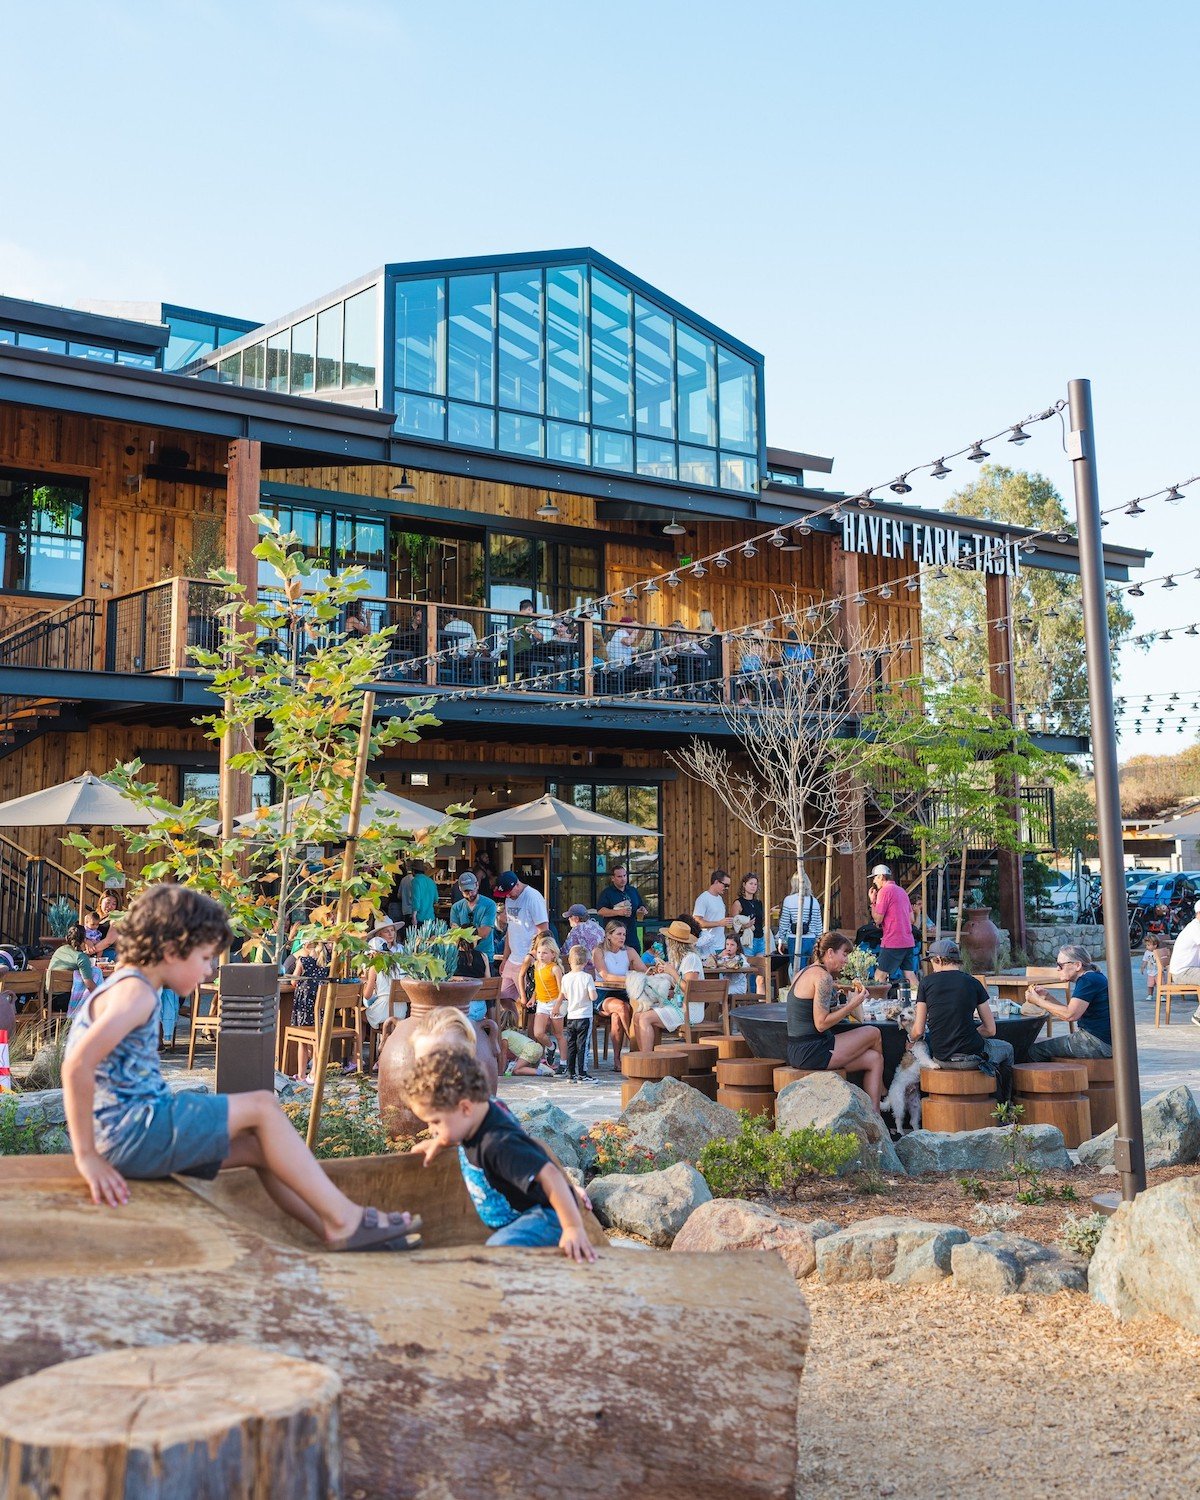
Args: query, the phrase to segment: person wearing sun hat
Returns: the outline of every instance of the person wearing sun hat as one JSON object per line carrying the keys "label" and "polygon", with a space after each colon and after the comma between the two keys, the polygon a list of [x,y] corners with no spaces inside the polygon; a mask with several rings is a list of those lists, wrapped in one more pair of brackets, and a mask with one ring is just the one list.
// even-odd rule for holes
{"label": "person wearing sun hat", "polygon": [[[682,1005],[685,1001],[687,980],[693,976],[704,977],[703,963],[696,949],[698,934],[694,925],[686,916],[679,916],[661,930],[667,949],[667,962],[656,965],[647,977],[646,990],[653,994],[656,979],[667,978],[672,982],[671,997],[652,1004],[645,1004],[645,993],[634,1017],[635,1035],[640,1051],[653,1051],[656,1032],[670,1033],[680,1030],[684,1020]],[[704,1006],[698,1002],[690,1005],[690,1019],[693,1025],[703,1020]]]}

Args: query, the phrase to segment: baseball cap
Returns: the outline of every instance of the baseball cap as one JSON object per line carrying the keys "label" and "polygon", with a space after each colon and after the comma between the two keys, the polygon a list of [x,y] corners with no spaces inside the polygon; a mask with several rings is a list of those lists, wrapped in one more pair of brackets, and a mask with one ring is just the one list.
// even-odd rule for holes
{"label": "baseball cap", "polygon": [[574,903],[567,908],[566,915],[569,918],[574,916],[585,920],[588,915],[588,908],[581,903]]}
{"label": "baseball cap", "polygon": [[875,877],[883,875],[890,876],[892,872],[890,868],[885,864],[878,864],[870,871],[871,877]]}
{"label": "baseball cap", "polygon": [[930,957],[956,963],[961,962],[961,952],[959,946],[953,939],[945,938],[934,943],[928,951]]}
{"label": "baseball cap", "polygon": [[465,872],[458,877],[458,885],[464,892],[471,891],[476,891],[478,888],[478,879],[472,872]]}
{"label": "baseball cap", "polygon": [[497,881],[497,888],[502,892],[508,893],[512,890],[520,883],[519,878],[514,872],[509,871],[502,874]]}

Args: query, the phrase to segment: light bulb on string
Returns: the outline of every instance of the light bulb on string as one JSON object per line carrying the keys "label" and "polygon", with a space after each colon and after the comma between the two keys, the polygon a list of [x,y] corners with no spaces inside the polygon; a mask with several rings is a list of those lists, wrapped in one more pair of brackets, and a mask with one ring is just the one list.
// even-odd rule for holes
{"label": "light bulb on string", "polygon": [[1139,516],[1145,514],[1144,508],[1139,504],[1139,499],[1135,498],[1125,509],[1125,514],[1132,517]]}
{"label": "light bulb on string", "polygon": [[854,605],[861,608],[866,605],[866,598],[862,592],[859,592],[854,595],[853,601]]}
{"label": "light bulb on string", "polygon": [[681,581],[676,572],[670,572],[667,576],[665,581],[668,586],[673,589],[679,587]]}
{"label": "light bulb on string", "polygon": [[916,592],[919,588],[919,580],[914,576],[910,576],[905,583],[906,592]]}
{"label": "light bulb on string", "polygon": [[654,579],[650,579],[644,586],[644,592],[647,594],[656,594],[660,592],[660,588],[658,583]]}
{"label": "light bulb on string", "polygon": [[1196,637],[1200,632],[1197,627],[1196,623],[1191,623],[1184,632],[1185,635]]}
{"label": "light bulb on string", "polygon": [[889,487],[895,494],[902,495],[911,493],[913,487],[907,482],[909,474],[905,473],[899,476],[890,483]]}
{"label": "light bulb on string", "polygon": [[1177,504],[1183,501],[1185,497],[1177,485],[1172,485],[1164,498],[1166,504]]}
{"label": "light bulb on string", "polygon": [[772,533],[769,539],[771,544],[777,548],[783,548],[787,543],[782,531],[778,530]]}
{"label": "light bulb on string", "polygon": [[892,596],[892,590],[889,584],[883,584],[878,591],[880,599],[890,599]]}
{"label": "light bulb on string", "polygon": [[983,463],[990,453],[982,447],[982,440],[976,440],[971,446],[970,450],[966,456],[969,462]]}
{"label": "light bulb on string", "polygon": [[871,492],[869,490],[863,492],[856,498],[856,502],[861,509],[868,509],[873,507],[875,503]]}
{"label": "light bulb on string", "polygon": [[703,578],[707,571],[702,563],[698,562],[691,569],[691,576],[698,578]]}
{"label": "light bulb on string", "polygon": [[931,477],[941,479],[949,475],[952,471],[945,463],[944,457],[938,459],[931,469]]}
{"label": "light bulb on string", "polygon": [[1162,586],[1164,590],[1177,588],[1178,586],[1172,575],[1168,575],[1163,582]]}
{"label": "light bulb on string", "polygon": [[726,569],[729,565],[729,560],[724,552],[719,552],[713,560],[714,566],[720,569]]}
{"label": "light bulb on string", "polygon": [[1024,430],[1023,424],[1018,423],[1012,427],[1010,436],[1007,441],[1014,444],[1020,445],[1030,440],[1030,434]]}
{"label": "light bulb on string", "polygon": [[1126,591],[1129,597],[1139,598],[1144,597],[1145,591],[1140,585],[1135,584]]}
{"label": "light bulb on string", "polygon": [[807,538],[813,534],[813,527],[806,521],[795,523],[794,531],[797,536]]}
{"label": "light bulb on string", "polygon": [[1026,538],[1020,545],[1020,551],[1024,554],[1028,555],[1036,552],[1036,545],[1031,538]]}
{"label": "light bulb on string", "polygon": [[751,559],[757,556],[757,549],[752,541],[747,541],[741,549],[743,556],[747,559]]}

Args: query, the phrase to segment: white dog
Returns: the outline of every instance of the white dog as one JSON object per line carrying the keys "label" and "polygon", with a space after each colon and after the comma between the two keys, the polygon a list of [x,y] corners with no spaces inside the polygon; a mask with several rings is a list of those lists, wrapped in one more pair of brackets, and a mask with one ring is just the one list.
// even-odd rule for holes
{"label": "white dog", "polygon": [[920,1129],[921,1116],[920,1076],[922,1068],[935,1068],[939,1065],[934,1061],[924,1039],[910,1043],[897,1068],[881,1107],[891,1112],[897,1133],[904,1133],[906,1116],[909,1131]]}

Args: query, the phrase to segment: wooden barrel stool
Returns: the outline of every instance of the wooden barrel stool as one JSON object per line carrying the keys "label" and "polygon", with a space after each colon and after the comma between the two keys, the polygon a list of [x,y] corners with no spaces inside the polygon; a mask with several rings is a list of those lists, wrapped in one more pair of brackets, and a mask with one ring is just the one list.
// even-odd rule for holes
{"label": "wooden barrel stool", "polygon": [[1117,1123],[1115,1095],[1115,1065],[1112,1058],[1081,1059],[1086,1068],[1088,1077],[1087,1093],[1090,1110],[1091,1135],[1095,1136],[1102,1133]]}
{"label": "wooden barrel stool", "polygon": [[748,1042],[741,1036],[718,1036],[707,1037],[703,1045],[716,1046],[718,1060],[722,1061],[743,1058],[750,1058],[752,1053]]}
{"label": "wooden barrel stool", "polygon": [[716,1101],[736,1110],[746,1109],[752,1114],[774,1117],[775,1093],[773,1082],[775,1069],[782,1065],[781,1060],[748,1057],[719,1060],[716,1065],[717,1089]]}
{"label": "wooden barrel stool", "polygon": [[689,1086],[697,1089],[711,1099],[716,1099],[717,1082],[714,1070],[716,1055],[715,1049],[699,1044],[675,1043],[664,1043],[655,1048],[655,1053],[676,1056],[684,1056],[687,1070],[681,1075],[681,1081]]}
{"label": "wooden barrel stool", "polygon": [[644,1083],[671,1077],[681,1078],[686,1068],[686,1056],[672,1056],[661,1053],[627,1052],[622,1059],[621,1068],[625,1080],[622,1085],[622,1108],[626,1107]]}
{"label": "wooden barrel stool", "polygon": [[792,1068],[787,1066],[779,1066],[774,1069],[772,1082],[776,1094],[782,1091],[788,1084],[821,1072],[833,1072],[844,1079],[847,1075],[844,1069],[813,1070]]}
{"label": "wooden barrel stool", "polygon": [[120,1350],[54,1365],[5,1386],[0,1425],[0,1489],[4,1494],[121,1497],[149,1500],[205,1495],[251,1500],[262,1495],[323,1497],[341,1494],[340,1378],[324,1365],[234,1343],[191,1343]]}
{"label": "wooden barrel stool", "polygon": [[1023,1108],[1022,1124],[1050,1124],[1060,1129],[1067,1147],[1076,1148],[1092,1136],[1091,1115],[1087,1093],[1088,1079],[1087,1069],[1082,1059],[1018,1064],[1013,1069],[1014,1102]]}
{"label": "wooden barrel stool", "polygon": [[920,1078],[922,1101],[921,1125],[923,1129],[944,1133],[950,1133],[987,1128],[996,1124],[993,1114],[996,1104],[995,1079],[979,1070],[935,1069],[922,1068]]}

